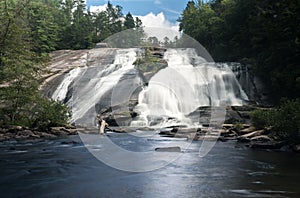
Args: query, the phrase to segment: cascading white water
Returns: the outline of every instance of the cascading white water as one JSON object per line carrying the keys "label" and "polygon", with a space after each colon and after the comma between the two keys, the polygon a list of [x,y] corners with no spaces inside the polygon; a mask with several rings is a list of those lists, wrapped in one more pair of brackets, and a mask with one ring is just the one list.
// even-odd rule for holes
{"label": "cascading white water", "polygon": [[68,73],[64,79],[57,88],[54,92],[52,96],[52,100],[53,99],[57,101],[63,101],[66,97],[68,90],[69,87],[73,81],[77,78],[79,74],[83,72],[86,68],[82,68],[78,67],[78,68],[73,69]]}
{"label": "cascading white water", "polygon": [[192,124],[190,120],[185,116],[202,106],[218,106],[225,105],[230,106],[234,105],[237,106],[242,105],[242,100],[247,100],[247,96],[241,88],[234,75],[229,68],[224,65],[222,68],[218,67],[213,63],[208,63],[196,54],[195,50],[191,49],[168,49],[164,57],[168,63],[168,67],[159,71],[150,81],[148,86],[140,93],[138,104],[135,110],[140,116],[137,120],[131,123],[132,126],[141,125],[147,126],[159,124],[159,126],[165,125],[167,121],[170,125],[170,118],[176,118],[171,121],[173,125],[175,119],[177,124],[178,123]]}
{"label": "cascading white water", "polygon": [[[62,82],[59,86],[59,89],[53,94],[52,98],[58,100],[63,100],[66,96],[69,89],[69,85],[73,82],[73,90],[72,97],[67,103],[68,106],[71,107],[72,113],[72,122],[82,122],[79,120],[83,119],[84,124],[93,123],[95,116],[95,105],[107,91],[111,90],[117,84],[121,77],[125,74],[130,70],[134,68],[133,64],[136,59],[137,53],[137,49],[131,48],[133,49],[120,49],[116,51],[116,55],[113,64],[108,65],[106,68],[102,69],[95,67],[90,67],[83,70],[76,69],[72,70],[69,74]],[[92,112],[91,115],[88,113]]]}

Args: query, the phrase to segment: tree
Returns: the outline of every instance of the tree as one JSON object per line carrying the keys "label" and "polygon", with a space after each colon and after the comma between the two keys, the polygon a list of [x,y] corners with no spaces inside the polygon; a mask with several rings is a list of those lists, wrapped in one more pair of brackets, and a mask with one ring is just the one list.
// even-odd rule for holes
{"label": "tree", "polygon": [[128,29],[135,28],[135,23],[134,19],[131,14],[130,11],[125,17],[124,25],[125,29]]}
{"label": "tree", "polygon": [[55,50],[57,46],[59,27],[55,20],[55,16],[58,8],[58,2],[53,1],[47,2],[49,1],[43,2],[38,0],[31,1],[30,5],[27,10],[28,16],[28,22],[31,32],[31,37],[35,39],[35,44],[32,49],[37,53],[47,55],[45,54]]}
{"label": "tree", "polygon": [[[0,4],[0,11],[5,14],[0,15],[0,20],[3,26],[1,26],[0,30],[0,72],[1,76],[0,85],[0,124],[3,125],[11,124],[18,125],[32,126],[31,118],[35,115],[34,107],[37,107],[42,98],[39,92],[39,76],[42,71],[42,65],[39,58],[40,53],[36,51],[35,42],[40,42],[39,38],[34,39],[29,22],[32,13],[30,9],[36,5],[30,4],[30,1],[25,1],[21,0],[11,1],[6,0]],[[60,116],[59,111],[56,116]],[[50,105],[48,111],[52,108]]]}
{"label": "tree", "polygon": [[94,30],[94,41],[99,42],[104,40],[110,36],[123,30],[130,29],[135,29],[132,31],[126,31],[122,34],[123,38],[114,37],[110,39],[114,45],[118,45],[124,43],[121,47],[130,46],[137,46],[142,41],[140,40],[144,35],[144,33],[141,20],[137,17],[134,19],[130,12],[124,17],[122,13],[122,6],[113,6],[109,1],[107,7],[105,11],[100,12],[91,18],[94,18],[93,22]]}
{"label": "tree", "polygon": [[112,34],[122,31],[122,24],[121,17],[123,17],[122,8],[122,7],[117,5],[115,8],[108,0],[107,8],[106,9],[106,13],[108,18],[109,24],[109,29]]}
{"label": "tree", "polygon": [[99,13],[95,16],[94,24],[95,32],[95,41],[98,42],[102,41],[103,40],[111,35],[111,33],[109,29],[109,20],[105,12],[103,11]]}

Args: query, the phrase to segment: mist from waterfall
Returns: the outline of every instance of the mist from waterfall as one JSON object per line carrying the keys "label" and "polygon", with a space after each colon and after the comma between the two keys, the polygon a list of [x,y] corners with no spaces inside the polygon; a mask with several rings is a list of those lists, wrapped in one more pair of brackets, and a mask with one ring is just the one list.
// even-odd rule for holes
{"label": "mist from waterfall", "polygon": [[148,85],[140,94],[138,104],[134,110],[140,115],[136,120],[131,123],[132,126],[165,126],[169,124],[183,124],[192,125],[191,121],[185,116],[194,111],[199,107],[206,106],[241,106],[244,100],[248,99],[229,67],[224,64],[220,67],[213,63],[208,63],[202,58],[198,56],[194,49],[168,49],[163,58],[168,62],[168,67],[161,70],[153,76]]}

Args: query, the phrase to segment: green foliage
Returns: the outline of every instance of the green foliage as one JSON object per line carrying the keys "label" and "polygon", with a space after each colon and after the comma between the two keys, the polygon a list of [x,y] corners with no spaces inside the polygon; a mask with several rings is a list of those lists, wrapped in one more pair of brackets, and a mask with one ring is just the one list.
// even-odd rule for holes
{"label": "green foliage", "polygon": [[68,124],[70,114],[68,108],[64,105],[59,102],[50,100],[44,98],[40,98],[35,105],[30,114],[30,127],[39,129],[40,130],[48,130],[50,126],[51,127],[64,126]]}
{"label": "green foliage", "polygon": [[[145,35],[142,28],[142,24],[141,20],[137,17],[134,19],[130,12],[124,17],[122,11],[122,7],[117,5],[118,6],[114,6],[109,2],[108,2],[106,10],[92,16],[92,24],[94,28],[94,32],[93,36],[94,42],[98,42],[103,41],[107,38],[115,34],[124,30],[129,30],[121,33],[122,38],[119,37],[121,35],[110,38],[113,47],[117,46],[121,44],[121,47],[133,47],[138,45],[141,41],[141,38]],[[126,20],[123,20],[123,16],[124,18]]]}
{"label": "green foliage", "polygon": [[259,110],[255,110],[250,113],[251,121],[254,126],[258,129],[263,129],[263,128],[272,126],[274,123],[274,116],[276,112],[276,110],[272,109],[257,109]]}
{"label": "green foliage", "polygon": [[279,102],[281,97],[297,98],[300,97],[300,87],[299,83],[300,69],[299,65],[300,49],[299,27],[300,19],[298,16],[300,12],[300,1],[294,0],[277,0],[271,1],[249,0],[217,0],[206,3],[198,3],[197,5],[192,1],[189,2],[181,17],[177,20],[180,22],[180,29],[187,34],[199,41],[212,55],[216,61],[240,61],[253,64],[256,74],[260,76],[269,87],[275,102]]}
{"label": "green foliage", "polygon": [[55,16],[57,12],[55,9],[56,4],[52,1],[46,3],[39,0],[33,0],[30,4],[27,9],[28,24],[30,28],[31,36],[35,41],[33,48],[34,51],[40,54],[47,53],[55,50],[57,46],[58,36],[59,27],[55,20]]}
{"label": "green foliage", "polygon": [[151,52],[151,50],[146,48],[141,58],[138,58],[134,63],[135,67],[140,71],[143,73],[149,72],[156,73],[161,69],[165,68],[167,65],[167,63],[160,61],[162,60],[158,58],[153,56]]}
{"label": "green foliage", "polygon": [[300,101],[299,99],[297,100],[290,101],[288,100],[283,102],[280,107],[279,111],[274,115],[275,119],[274,124],[275,135],[276,135],[282,138],[288,138],[290,141],[295,142],[300,142]]}
{"label": "green foliage", "polygon": [[129,12],[124,23],[121,21],[122,13],[122,8],[108,3],[108,8],[104,12],[94,15],[86,11],[85,0],[53,0],[49,1],[31,0],[2,0],[0,3],[0,108],[0,125],[20,125],[47,131],[48,127],[66,125],[69,118],[69,113],[67,107],[59,103],[41,97],[39,90],[41,76],[40,75],[44,70],[43,66],[47,57],[47,53],[57,49],[83,49],[92,47],[94,42],[98,42],[113,34],[125,29],[132,28],[136,28],[136,36],[133,42],[137,42],[143,36],[142,32],[141,22],[137,17],[135,21]]}
{"label": "green foliage", "polygon": [[130,12],[126,15],[124,23],[124,25],[126,29],[136,28],[135,27],[135,22],[133,17]]}
{"label": "green foliage", "polygon": [[283,140],[289,141],[293,143],[300,143],[300,100],[299,99],[295,100],[284,100],[278,109],[268,110],[256,110],[251,113],[251,120],[254,126],[258,128],[272,127],[273,135]]}
{"label": "green foliage", "polygon": [[[58,124],[62,124],[67,123],[65,107],[57,105],[46,99],[41,98],[39,91],[39,76],[43,70],[41,60],[42,53],[47,51],[48,49],[42,47],[37,49],[37,46],[47,40],[40,39],[48,34],[41,32],[43,23],[38,23],[36,31],[31,29],[33,26],[29,25],[29,21],[39,21],[37,16],[43,12],[36,10],[38,4],[34,1],[26,1],[20,0],[13,1],[5,0],[0,3],[0,17],[1,24],[0,29],[0,114],[0,125],[21,125],[31,127],[43,128]],[[51,121],[47,125],[43,122],[37,120],[41,120],[39,115],[42,110],[51,114],[46,119]],[[45,45],[51,47],[47,41]],[[39,32],[42,34],[34,34]],[[57,112],[54,115],[53,111]]]}

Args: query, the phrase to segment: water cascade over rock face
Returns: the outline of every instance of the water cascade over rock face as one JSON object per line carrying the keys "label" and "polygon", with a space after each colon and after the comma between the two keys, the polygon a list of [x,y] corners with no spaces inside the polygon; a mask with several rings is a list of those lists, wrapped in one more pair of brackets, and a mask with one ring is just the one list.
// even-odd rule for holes
{"label": "water cascade over rock face", "polygon": [[239,106],[243,104],[243,101],[248,99],[229,67],[224,64],[221,67],[214,63],[208,63],[203,58],[199,57],[193,49],[168,49],[164,58],[168,63],[168,67],[159,71],[150,81],[148,86],[139,94],[139,103],[134,110],[140,115],[136,120],[131,123],[134,126],[162,126],[178,124],[182,124],[193,125],[192,121],[186,116],[202,106]]}
{"label": "water cascade over rock face", "polygon": [[[52,96],[53,99],[63,101],[71,108],[72,114],[72,121],[77,125],[94,125],[95,115],[101,111],[101,108],[108,108],[112,105],[110,97],[112,91],[122,80],[123,86],[131,87],[134,83],[139,85],[143,82],[137,77],[133,64],[136,59],[138,49],[117,49],[114,62],[103,67],[104,68],[95,66],[80,68],[76,68],[70,71],[65,77]],[[122,79],[125,76],[127,76],[126,80]]]}
{"label": "water cascade over rock face", "polygon": [[66,75],[64,79],[57,88],[54,92],[52,96],[52,100],[53,99],[57,101],[61,101],[65,100],[65,99],[67,95],[68,89],[71,84],[80,74],[86,70],[86,68],[81,68],[79,67],[72,70]]}
{"label": "water cascade over rock face", "polygon": [[[113,54],[109,53],[105,60],[104,53],[105,49],[90,50],[87,54],[86,66],[74,68],[64,75],[63,79],[52,92],[52,98],[63,102],[70,107],[72,114],[72,121],[77,125],[95,126],[95,117],[97,113],[104,113],[104,116],[109,117],[114,116],[115,124],[120,125],[143,126],[154,126],[159,127],[169,125],[193,125],[196,121],[190,118],[195,115],[195,111],[200,107],[215,106],[238,106],[242,105],[244,100],[248,100],[247,96],[240,86],[233,73],[227,64],[217,64],[209,62],[197,55],[196,50],[189,48],[167,49],[163,58],[168,66],[155,72],[148,83],[146,82],[142,72],[135,68],[134,63],[139,56],[142,50],[134,48],[127,49],[114,49]],[[96,54],[103,55],[99,58]],[[132,120],[133,115],[138,115]],[[110,64],[109,60],[114,60]],[[117,120],[116,117],[122,119]]]}

